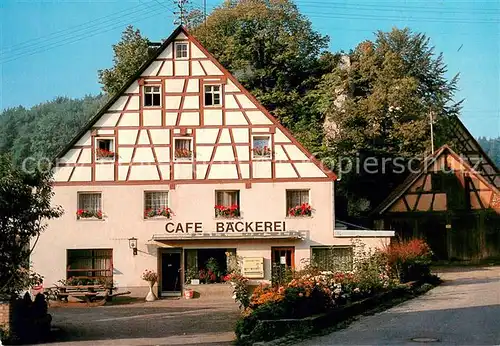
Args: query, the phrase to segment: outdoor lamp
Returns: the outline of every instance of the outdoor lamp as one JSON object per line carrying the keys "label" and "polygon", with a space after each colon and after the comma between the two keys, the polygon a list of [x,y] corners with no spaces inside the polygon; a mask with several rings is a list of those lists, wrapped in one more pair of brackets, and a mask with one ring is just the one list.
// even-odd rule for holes
{"label": "outdoor lamp", "polygon": [[133,237],[128,239],[129,241],[129,246],[133,251],[133,255],[137,255],[137,238]]}

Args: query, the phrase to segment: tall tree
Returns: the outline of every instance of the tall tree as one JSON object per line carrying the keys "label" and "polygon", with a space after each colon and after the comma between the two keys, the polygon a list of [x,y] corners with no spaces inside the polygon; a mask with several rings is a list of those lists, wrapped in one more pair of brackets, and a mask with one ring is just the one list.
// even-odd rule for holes
{"label": "tall tree", "polygon": [[203,45],[225,67],[269,110],[286,126],[294,132],[298,137],[312,146],[321,144],[321,126],[320,115],[312,111],[311,103],[313,100],[306,95],[313,89],[323,73],[329,69],[335,56],[329,53],[320,59],[322,50],[327,47],[328,38],[313,30],[310,21],[298,11],[297,7],[290,0],[240,0],[238,1],[226,1],[220,6],[214,9],[207,19],[205,24],[192,28],[192,32]]}
{"label": "tall tree", "polygon": [[29,264],[29,258],[33,247],[29,245],[33,239],[35,245],[37,238],[46,227],[46,220],[59,217],[62,213],[61,208],[51,206],[52,188],[51,190],[50,174],[38,171],[32,174],[26,172],[13,165],[9,157],[0,153],[0,295],[10,296],[16,294],[25,288],[30,279]]}
{"label": "tall tree", "polygon": [[149,40],[141,35],[140,30],[136,29],[130,24],[122,33],[121,41],[113,45],[114,57],[114,67],[98,71],[99,81],[103,85],[102,89],[109,94],[115,94],[121,89],[126,82],[141,66],[148,58],[149,53],[148,48],[149,44]]}
{"label": "tall tree", "polygon": [[[394,29],[389,32],[377,32],[375,41],[367,41],[360,44],[330,73],[324,76],[317,90],[319,97],[318,107],[327,120],[325,125],[327,150],[325,156],[338,160],[339,156],[353,160],[360,159],[362,169],[367,158],[375,158],[378,163],[377,173],[371,173],[365,170],[352,172],[341,181],[341,190],[350,199],[353,212],[366,212],[383,199],[394,186],[404,178],[404,174],[395,175],[389,159],[401,158],[401,162],[415,157],[421,158],[430,152],[430,138],[429,113],[435,114],[438,143],[446,140],[443,129],[449,116],[458,113],[460,109],[460,102],[455,102],[454,97],[458,75],[449,80],[445,77],[446,67],[441,54],[436,55],[428,37],[420,33],[414,33],[408,29]],[[375,170],[374,163],[369,171]],[[383,158],[389,164],[383,165]]]}

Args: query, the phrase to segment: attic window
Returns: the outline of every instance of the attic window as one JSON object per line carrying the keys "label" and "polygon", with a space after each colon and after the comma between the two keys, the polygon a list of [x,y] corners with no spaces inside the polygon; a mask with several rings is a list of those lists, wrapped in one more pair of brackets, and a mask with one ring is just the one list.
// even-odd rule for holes
{"label": "attic window", "polygon": [[220,106],[221,104],[221,86],[219,85],[205,85],[204,90],[204,105],[207,106]]}
{"label": "attic window", "polygon": [[175,47],[176,55],[176,59],[184,59],[188,58],[188,44],[183,42],[179,43],[176,43]]}
{"label": "attic window", "polygon": [[192,150],[192,139],[190,138],[175,138],[174,141],[174,145],[175,149],[174,154],[174,158],[177,160],[191,160],[193,156]]}
{"label": "attic window", "polygon": [[107,161],[111,160],[111,161],[115,159],[114,144],[114,139],[106,138],[97,138],[96,141],[96,150],[95,155],[96,161]]}
{"label": "attic window", "polygon": [[144,106],[147,107],[160,107],[161,105],[161,90],[160,86],[145,86],[144,89]]}
{"label": "attic window", "polygon": [[253,158],[270,158],[271,156],[270,136],[263,135],[265,136],[253,136],[252,150],[253,154]]}

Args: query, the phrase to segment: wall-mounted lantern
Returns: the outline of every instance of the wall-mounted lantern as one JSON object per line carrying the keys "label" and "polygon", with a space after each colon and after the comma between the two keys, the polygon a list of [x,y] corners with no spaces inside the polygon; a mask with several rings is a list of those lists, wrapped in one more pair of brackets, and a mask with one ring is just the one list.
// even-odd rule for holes
{"label": "wall-mounted lantern", "polygon": [[133,237],[128,239],[129,241],[129,246],[133,251],[133,255],[137,255],[137,238]]}

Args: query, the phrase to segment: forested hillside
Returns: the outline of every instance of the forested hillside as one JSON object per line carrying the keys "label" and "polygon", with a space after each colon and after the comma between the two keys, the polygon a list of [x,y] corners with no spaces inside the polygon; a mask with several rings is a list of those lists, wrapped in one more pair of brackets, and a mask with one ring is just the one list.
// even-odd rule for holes
{"label": "forested hillside", "polygon": [[496,138],[492,138],[480,137],[479,136],[478,141],[481,146],[491,159],[496,163],[497,167],[500,167],[500,136]]}
{"label": "forested hillside", "polygon": [[96,96],[87,96],[81,99],[72,99],[65,97],[59,97],[51,101],[37,105],[29,109],[22,107],[8,109],[0,113],[0,153],[10,153],[16,163],[20,164],[25,157],[42,157],[53,158],[73,137],[84,125],[91,116],[95,114],[104,102],[106,97],[102,95]]}

